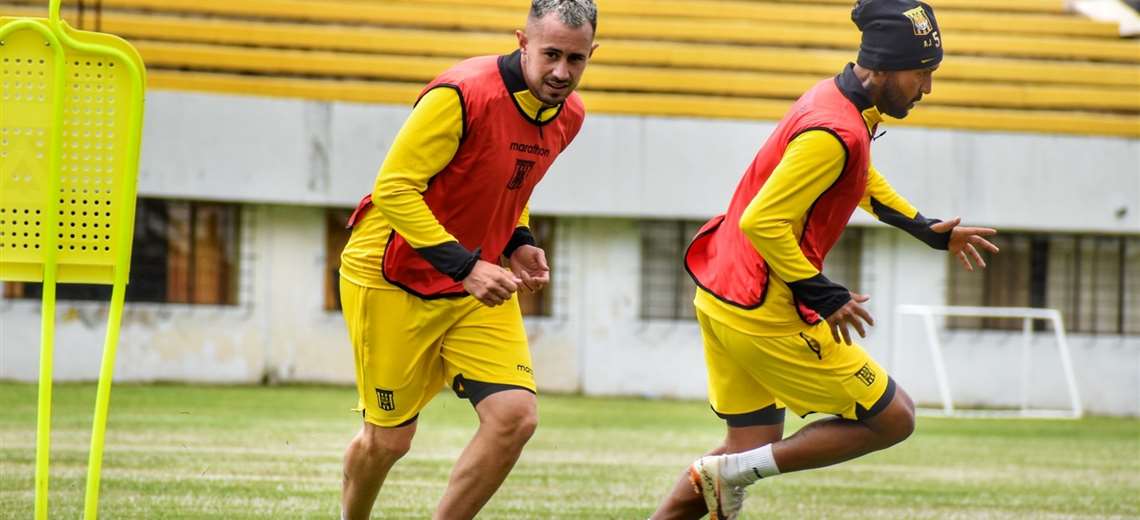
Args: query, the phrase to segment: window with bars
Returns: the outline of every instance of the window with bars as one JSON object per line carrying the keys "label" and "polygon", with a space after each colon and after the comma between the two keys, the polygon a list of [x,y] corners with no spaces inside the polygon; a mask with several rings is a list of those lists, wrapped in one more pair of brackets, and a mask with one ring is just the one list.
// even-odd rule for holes
{"label": "window with bars", "polygon": [[[1021,234],[1015,233],[996,236],[994,242],[1002,251],[997,255],[984,254],[988,269],[967,273],[953,260],[950,265],[949,296],[951,305],[1044,307],[1060,309],[1068,332],[1103,334],[1140,334],[1140,237],[1132,236]],[[952,318],[949,323],[954,328],[1021,329],[1019,321],[981,318]]]}
{"label": "window with bars", "polygon": [[640,273],[641,303],[640,315],[644,319],[662,319],[681,320],[695,317],[692,300],[696,286],[683,267],[683,254],[689,242],[703,224],[703,221],[642,221],[640,225],[641,259]]}
{"label": "window with bars", "polygon": [[[339,278],[340,256],[352,232],[344,226],[352,210],[331,209],[326,212],[326,236],[325,245],[326,251],[325,274],[324,309],[331,311],[338,311],[342,310],[339,293]],[[555,287],[551,284],[539,292],[532,294],[522,290],[517,293],[522,314],[528,316],[550,316],[552,307],[552,294]],[[535,216],[530,217],[530,229],[538,244],[545,252],[548,262],[552,262],[556,243],[554,218]],[[504,266],[509,266],[508,262],[504,259]]]}
{"label": "window with bars", "polygon": [[[232,305],[237,303],[240,207],[230,204],[152,199],[141,199],[137,202],[129,284],[126,293],[126,302],[142,302]],[[57,288],[57,298],[63,300],[110,300],[110,285],[60,284]],[[10,282],[4,285],[4,297],[37,299],[42,296],[42,284]]]}
{"label": "window with bars", "polygon": [[[535,238],[538,246],[544,250],[548,263],[556,261],[555,254],[557,243],[557,239],[555,231],[555,219],[551,217],[543,217],[531,215],[529,223],[531,231]],[[519,300],[520,307],[524,316],[552,316],[552,299],[554,292],[554,284],[549,284],[543,290],[536,293],[529,293],[523,290],[516,293]]]}
{"label": "window with bars", "polygon": [[[696,286],[683,267],[683,255],[689,243],[705,221],[642,221],[641,226],[641,318],[646,319],[668,319],[681,320],[695,317],[692,300]],[[828,254],[824,267],[824,275],[852,291],[859,291],[863,237],[863,228],[848,228]]]}

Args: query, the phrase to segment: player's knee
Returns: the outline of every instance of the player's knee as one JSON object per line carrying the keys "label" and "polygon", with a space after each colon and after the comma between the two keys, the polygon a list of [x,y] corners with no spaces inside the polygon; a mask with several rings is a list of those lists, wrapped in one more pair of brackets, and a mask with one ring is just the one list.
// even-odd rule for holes
{"label": "player's knee", "polygon": [[520,406],[498,414],[486,426],[493,429],[495,436],[508,445],[521,445],[526,443],[533,435],[537,429],[538,417],[536,408],[532,406]]}
{"label": "player's knee", "polygon": [[376,460],[395,461],[407,454],[411,447],[412,435],[407,432],[396,429],[374,427],[364,435],[360,436],[359,441],[361,447],[368,457]]}
{"label": "player's knee", "polygon": [[872,450],[878,450],[886,449],[907,439],[913,432],[915,428],[914,414],[906,409],[900,409],[889,412],[885,412],[876,417],[875,423],[872,428],[875,435],[870,440]]}
{"label": "player's knee", "polygon": [[896,420],[894,431],[894,443],[902,442],[914,433],[916,423],[914,411],[912,407],[899,411],[899,416]]}
{"label": "player's knee", "polygon": [[506,436],[519,444],[527,442],[533,435],[537,429],[538,421],[537,411],[533,408],[521,409],[511,417],[508,424],[505,425],[506,432]]}
{"label": "player's knee", "polygon": [[904,396],[897,402],[897,406],[892,406],[889,412],[889,419],[883,435],[886,446],[897,444],[903,441],[913,434],[916,424],[914,407],[910,400]]}
{"label": "player's knee", "polygon": [[373,440],[368,450],[371,457],[387,460],[398,460],[407,454],[411,447],[411,438],[389,437],[382,437]]}
{"label": "player's knee", "polygon": [[521,417],[515,433],[516,439],[521,442],[527,442],[533,436],[537,429],[538,423],[537,413],[533,412]]}
{"label": "player's knee", "polygon": [[915,412],[913,402],[903,390],[899,388],[886,408],[876,416],[870,419],[866,423],[876,434],[874,442],[876,444],[875,449],[884,449],[901,442],[908,438],[915,431]]}
{"label": "player's knee", "polygon": [[897,442],[901,442],[910,436],[914,432],[916,425],[916,421],[915,406],[912,400],[906,392],[899,388],[896,396],[897,402],[900,406],[897,433]]}

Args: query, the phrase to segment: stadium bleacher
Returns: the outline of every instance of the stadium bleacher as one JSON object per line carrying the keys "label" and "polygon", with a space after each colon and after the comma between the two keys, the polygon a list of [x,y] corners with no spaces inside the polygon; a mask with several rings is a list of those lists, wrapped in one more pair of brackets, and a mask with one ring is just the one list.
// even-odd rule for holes
{"label": "stadium bleacher", "polygon": [[[398,104],[411,103],[425,82],[463,56],[505,53],[515,46],[513,30],[522,24],[527,0],[102,0],[96,14],[94,1],[85,2],[82,24],[78,2],[65,0],[65,17],[74,25],[114,33],[133,41],[147,63],[151,88]],[[859,34],[848,18],[851,0],[600,0],[599,49],[582,84],[584,98],[593,113],[632,114],[778,120],[793,99],[820,78],[834,74],[855,55]],[[949,55],[936,76],[934,91],[903,124],[958,129],[1140,137],[1140,42],[1119,37],[1117,27],[1065,12],[1064,0],[935,0]],[[3,16],[45,16],[47,0],[0,0]]]}

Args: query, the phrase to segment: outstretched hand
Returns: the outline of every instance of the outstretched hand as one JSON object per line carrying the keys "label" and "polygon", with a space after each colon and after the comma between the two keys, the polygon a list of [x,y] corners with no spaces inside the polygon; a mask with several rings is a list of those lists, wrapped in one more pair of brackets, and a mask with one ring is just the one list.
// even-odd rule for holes
{"label": "outstretched hand", "polygon": [[529,245],[523,245],[515,250],[510,257],[510,271],[516,275],[521,281],[521,286],[533,293],[543,289],[549,282],[550,271],[543,249]]}
{"label": "outstretched hand", "polygon": [[938,233],[950,232],[950,238],[948,250],[950,254],[957,258],[967,271],[975,271],[971,260],[982,269],[986,268],[986,264],[978,250],[979,246],[992,254],[998,254],[999,248],[984,237],[990,237],[996,235],[997,231],[991,228],[960,226],[961,218],[956,217],[949,220],[930,225],[931,230]]}

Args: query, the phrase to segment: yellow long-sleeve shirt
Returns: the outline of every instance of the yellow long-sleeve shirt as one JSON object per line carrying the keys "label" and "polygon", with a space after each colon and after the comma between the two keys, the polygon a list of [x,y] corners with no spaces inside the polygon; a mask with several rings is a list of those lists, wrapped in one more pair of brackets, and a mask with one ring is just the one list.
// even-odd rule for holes
{"label": "yellow long-sleeve shirt", "polygon": [[[432,178],[446,167],[458,152],[464,130],[463,111],[458,93],[450,88],[434,88],[421,98],[397,135],[377,175],[372,192],[375,204],[355,225],[350,239],[341,255],[340,275],[355,284],[373,288],[396,288],[383,279],[381,265],[384,249],[391,231],[395,230],[416,249],[457,241],[439,222],[424,201],[423,194]],[[530,117],[545,121],[557,115],[558,111],[547,108],[527,90],[513,93],[520,106]],[[529,227],[529,207],[524,209],[518,223],[518,227]]]}
{"label": "yellow long-sleeve shirt", "polygon": [[[746,309],[726,303],[699,287],[694,300],[696,307],[714,319],[746,333],[761,336],[779,336],[795,334],[809,327],[796,312],[792,291],[787,283],[806,280],[821,273],[804,256],[799,244],[805,222],[812,204],[834,184],[844,169],[846,154],[842,144],[836,136],[823,130],[812,130],[799,135],[788,145],[780,162],[743,213],[739,226],[769,266],[770,282],[764,304],[755,309]],[[859,206],[884,222],[900,227],[936,247],[941,238],[932,235],[928,225],[936,221],[925,219],[907,200],[897,193],[872,165],[868,174],[866,188]],[[873,129],[883,118],[873,106],[862,113],[869,130]]]}

